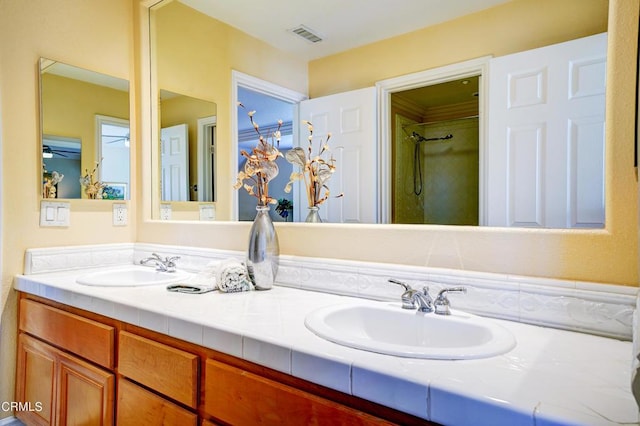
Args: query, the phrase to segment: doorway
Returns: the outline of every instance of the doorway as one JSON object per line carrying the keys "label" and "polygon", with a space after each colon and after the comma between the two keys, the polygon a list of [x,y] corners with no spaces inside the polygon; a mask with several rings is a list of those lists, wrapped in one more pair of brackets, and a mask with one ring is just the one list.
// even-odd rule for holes
{"label": "doorway", "polygon": [[478,86],[480,77],[477,75],[460,79],[397,92],[391,94],[391,126],[394,130],[391,136],[392,168],[391,196],[393,201],[391,209],[391,223],[410,224],[478,225],[479,195],[479,99]]}
{"label": "doorway", "polygon": [[[484,135],[488,68],[490,56],[381,81],[376,84],[380,105],[378,113],[380,144],[380,209],[381,223],[425,223],[483,225],[485,218],[483,194],[485,171],[483,149],[485,141]],[[457,166],[441,179],[433,180],[427,175],[439,173],[438,169],[447,169],[452,162]],[[465,188],[476,186],[473,190],[461,190],[456,180],[463,182]],[[460,210],[459,205],[470,206],[451,216],[450,209]],[[433,194],[445,200],[429,199]],[[472,180],[471,175],[477,176],[477,183]],[[440,203],[451,204],[439,208]]]}
{"label": "doorway", "polygon": [[[279,120],[283,120],[282,135],[280,150],[284,152],[291,148],[298,135],[298,103],[306,99],[306,95],[234,70],[232,76],[232,129],[233,138],[231,147],[232,161],[238,171],[245,165],[240,154],[241,149],[249,150],[255,146],[255,132],[246,114],[250,111],[256,110],[254,118],[261,128],[266,130],[272,127]],[[232,220],[242,220],[249,221],[254,219],[256,202],[255,198],[249,195],[242,189],[232,191]],[[296,189],[289,194],[284,193],[283,189],[288,181],[292,168],[291,164],[283,159],[279,159],[278,163],[280,170],[276,182],[270,186],[270,195],[276,199],[293,202],[297,197]],[[270,212],[273,221],[287,221],[300,220],[294,215],[295,209],[290,215],[282,216],[275,207]],[[246,109],[237,107],[238,102],[242,102]],[[282,189],[281,193],[272,191]]]}

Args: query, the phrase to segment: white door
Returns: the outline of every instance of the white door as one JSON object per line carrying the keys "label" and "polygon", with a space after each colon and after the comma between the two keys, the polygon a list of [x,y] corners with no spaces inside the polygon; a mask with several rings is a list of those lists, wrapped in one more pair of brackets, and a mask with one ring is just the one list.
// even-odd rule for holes
{"label": "white door", "polygon": [[189,201],[188,137],[188,124],[181,124],[161,129],[161,168],[162,174],[161,178],[162,196],[162,201]]}
{"label": "white door", "polygon": [[[378,219],[377,207],[378,187],[377,160],[376,115],[376,93],[373,87],[302,101],[300,105],[300,119],[311,121],[314,129],[314,141],[325,140],[327,133],[331,133],[329,145],[336,160],[336,171],[329,181],[331,196],[320,208],[320,214],[322,219],[332,223],[376,223]],[[306,216],[307,202],[303,191],[298,192],[302,195],[294,205],[303,220]],[[305,126],[301,126],[298,146],[308,148],[308,134]],[[340,198],[332,198],[341,193],[345,195]],[[296,184],[303,184],[301,180]]]}
{"label": "white door", "polygon": [[604,172],[606,51],[607,37],[606,33],[493,59],[490,63],[488,140],[486,145],[487,177],[486,205],[488,225],[558,228],[604,227]]}

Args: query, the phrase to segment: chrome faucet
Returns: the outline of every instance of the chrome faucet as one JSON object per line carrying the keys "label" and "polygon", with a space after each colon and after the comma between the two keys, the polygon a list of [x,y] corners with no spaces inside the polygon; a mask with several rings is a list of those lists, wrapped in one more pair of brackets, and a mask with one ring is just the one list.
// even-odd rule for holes
{"label": "chrome faucet", "polygon": [[176,265],[175,261],[179,259],[179,256],[167,257],[163,259],[156,253],[152,253],[152,255],[139,261],[139,265],[145,265],[150,262],[154,263],[157,271],[164,272],[176,272]]}
{"label": "chrome faucet", "polygon": [[466,293],[466,287],[453,287],[451,288],[446,288],[440,291],[437,296],[434,302],[435,313],[442,315],[450,315],[450,303],[447,297],[447,293],[453,292]]}
{"label": "chrome faucet", "polygon": [[389,282],[402,286],[405,290],[401,297],[403,309],[417,309],[421,312],[428,313],[434,311],[433,300],[429,293],[428,287],[423,287],[422,292],[415,290],[409,285],[401,281],[393,279],[388,279]]}
{"label": "chrome faucet", "polygon": [[464,287],[454,287],[442,289],[438,294],[434,301],[430,295],[428,287],[423,287],[422,292],[412,289],[410,285],[401,281],[394,279],[388,279],[389,282],[402,286],[405,290],[401,297],[403,309],[417,309],[423,313],[434,312],[439,315],[450,315],[450,303],[447,297],[447,293],[451,293],[455,292],[462,293],[466,293],[467,289]]}

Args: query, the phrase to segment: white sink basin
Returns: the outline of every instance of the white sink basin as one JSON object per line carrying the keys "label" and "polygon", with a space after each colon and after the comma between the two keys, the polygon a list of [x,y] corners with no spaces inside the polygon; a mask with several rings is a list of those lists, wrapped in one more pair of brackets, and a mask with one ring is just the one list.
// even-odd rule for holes
{"label": "white sink basin", "polygon": [[451,315],[447,316],[402,309],[399,305],[381,304],[377,306],[369,305],[340,305],[321,308],[306,316],[305,326],[320,337],[338,344],[367,351],[403,357],[453,360],[458,359],[473,359],[491,357],[505,353],[515,347],[516,343],[514,336],[505,328],[488,319],[454,310]]}
{"label": "white sink basin", "polygon": [[138,286],[165,285],[177,282],[187,278],[188,274],[180,271],[174,272],[160,272],[151,267],[139,266],[132,265],[126,267],[88,273],[77,278],[76,283],[91,286],[125,287],[130,286]]}

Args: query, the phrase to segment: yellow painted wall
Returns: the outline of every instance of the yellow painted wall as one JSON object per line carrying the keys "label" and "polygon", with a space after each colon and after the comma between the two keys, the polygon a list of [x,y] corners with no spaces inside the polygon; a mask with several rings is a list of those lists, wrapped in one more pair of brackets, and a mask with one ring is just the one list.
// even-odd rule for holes
{"label": "yellow painted wall", "polygon": [[374,85],[377,81],[489,55],[500,56],[599,33],[607,31],[608,0],[516,0],[511,2],[451,21],[316,60],[309,62],[309,94],[311,98]]}
{"label": "yellow painted wall", "polygon": [[[13,277],[22,272],[25,248],[96,243],[129,242],[135,240],[135,222],[126,227],[112,227],[111,202],[105,201],[73,200],[70,227],[65,229],[45,229],[39,227],[40,160],[38,95],[38,61],[41,56],[131,81],[133,62],[133,0],[0,0],[0,118],[2,157],[2,238],[1,257],[2,265],[0,306],[1,314],[0,347],[0,401],[11,401],[13,396],[16,344],[16,298],[12,286]],[[135,203],[129,202],[129,207],[135,214]],[[135,150],[132,150],[132,161],[136,161]],[[0,418],[10,414],[2,412]]]}

